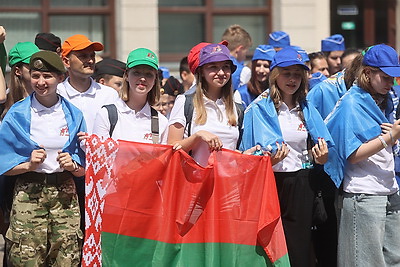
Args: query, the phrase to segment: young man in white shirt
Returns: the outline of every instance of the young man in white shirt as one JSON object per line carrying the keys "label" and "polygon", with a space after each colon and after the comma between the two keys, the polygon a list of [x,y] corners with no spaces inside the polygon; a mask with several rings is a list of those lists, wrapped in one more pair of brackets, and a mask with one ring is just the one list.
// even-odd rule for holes
{"label": "young man in white shirt", "polygon": [[[99,84],[90,77],[94,74],[95,64],[95,51],[101,51],[105,48],[101,43],[90,41],[86,36],[78,34],[67,38],[62,45],[62,60],[68,72],[68,78],[57,86],[57,92],[82,111],[87,127],[87,134],[91,134],[93,130],[95,117],[97,113],[103,105],[112,104],[118,99],[118,93],[113,88]],[[81,214],[81,228],[84,232],[85,190],[85,177],[83,176],[75,179]],[[79,133],[84,136],[86,133]]]}
{"label": "young man in white shirt", "polygon": [[87,126],[88,132],[90,135],[92,133],[94,121],[96,114],[103,105],[115,103],[116,99],[118,99],[118,95],[116,91],[110,87],[102,85],[94,81],[91,77],[93,75],[95,68],[95,51],[102,51],[104,47],[101,43],[90,41],[86,36],[78,34],[70,37],[65,40],[62,46],[62,59],[64,64],[68,71],[69,77],[62,83],[58,84],[58,93],[64,97],[76,106],[83,112]]}

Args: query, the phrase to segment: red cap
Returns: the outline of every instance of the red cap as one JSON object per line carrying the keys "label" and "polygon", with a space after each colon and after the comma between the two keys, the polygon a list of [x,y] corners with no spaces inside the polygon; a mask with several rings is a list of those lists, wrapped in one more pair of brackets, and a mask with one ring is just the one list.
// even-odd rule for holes
{"label": "red cap", "polygon": [[101,51],[105,48],[104,47],[101,43],[97,42],[93,42],[89,40],[86,36],[79,34],[70,37],[65,40],[62,46],[62,56],[66,56],[72,51],[82,50],[90,46],[93,46],[95,52],[96,51]]}
{"label": "red cap", "polygon": [[[193,74],[195,74],[197,67],[198,69],[199,61],[199,54],[202,48],[206,46],[211,44],[212,43],[202,42],[193,47],[190,51],[188,55],[188,64],[190,69]],[[219,43],[220,44],[222,44],[226,46],[228,45],[228,41],[224,40]]]}

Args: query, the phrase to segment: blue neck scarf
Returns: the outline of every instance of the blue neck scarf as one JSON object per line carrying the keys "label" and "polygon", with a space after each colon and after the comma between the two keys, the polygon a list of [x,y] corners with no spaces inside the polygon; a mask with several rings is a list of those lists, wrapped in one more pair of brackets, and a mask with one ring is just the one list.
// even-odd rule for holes
{"label": "blue neck scarf", "polygon": [[344,177],[344,173],[347,162],[347,158],[364,143],[377,137],[381,132],[381,124],[388,121],[384,114],[379,108],[369,93],[357,86],[353,86],[340,100],[333,111],[326,119],[327,126],[333,138],[336,145],[330,152],[328,161],[324,166],[325,171],[331,178],[337,187],[339,187]]}
{"label": "blue neck scarf", "polygon": [[[0,174],[4,173],[16,166],[24,162],[28,162],[32,151],[40,148],[38,144],[30,139],[30,134],[31,114],[30,110],[32,98],[32,95],[14,104],[7,113],[0,125],[0,145],[1,149],[0,160]],[[64,146],[62,150],[63,152],[67,152],[71,155],[72,159],[82,166],[85,166],[85,156],[80,146],[77,134],[79,131],[86,132],[86,124],[84,120],[83,115],[80,110],[62,97],[60,95],[62,107],[64,112],[69,132],[69,139]]]}
{"label": "blue neck scarf", "polygon": [[327,79],[319,83],[312,88],[307,95],[307,100],[314,105],[314,106],[318,111],[324,120],[334,108],[336,103],[347,91],[347,89],[344,80],[344,72],[342,71]]}
{"label": "blue neck scarf", "polygon": [[[268,90],[263,93],[254,101],[248,107],[245,112],[243,126],[243,135],[240,147],[242,151],[246,150],[258,144],[262,146],[264,149],[271,150],[273,154],[277,149],[276,142],[281,143],[284,141],[282,135],[277,113],[273,102],[268,96]],[[324,138],[327,143],[329,148],[335,146],[331,136],[318,112],[311,104],[305,101],[300,105],[303,111],[307,130],[311,137],[314,143],[318,143],[318,138]]]}

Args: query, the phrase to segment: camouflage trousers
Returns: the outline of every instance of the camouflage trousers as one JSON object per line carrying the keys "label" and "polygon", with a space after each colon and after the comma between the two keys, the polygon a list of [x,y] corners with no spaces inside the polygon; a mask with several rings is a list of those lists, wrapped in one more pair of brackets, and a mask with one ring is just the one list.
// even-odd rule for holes
{"label": "camouflage trousers", "polygon": [[58,185],[50,185],[38,182],[33,182],[25,178],[18,178],[14,190],[13,203],[10,218],[10,226],[6,234],[7,242],[8,266],[78,266],[80,261],[82,242],[82,232],[80,229],[80,213],[77,195],[75,185],[72,177]]}

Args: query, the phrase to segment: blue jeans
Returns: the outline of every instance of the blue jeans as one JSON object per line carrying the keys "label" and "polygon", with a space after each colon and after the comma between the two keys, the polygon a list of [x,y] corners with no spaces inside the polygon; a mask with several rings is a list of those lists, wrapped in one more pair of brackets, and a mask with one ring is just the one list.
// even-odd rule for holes
{"label": "blue jeans", "polygon": [[400,197],[399,193],[388,196],[382,196],[362,194],[352,194],[344,192],[342,196],[343,200],[343,205],[341,211],[338,245],[338,266],[354,266],[365,267],[369,266],[373,267],[380,266],[400,266]]}

